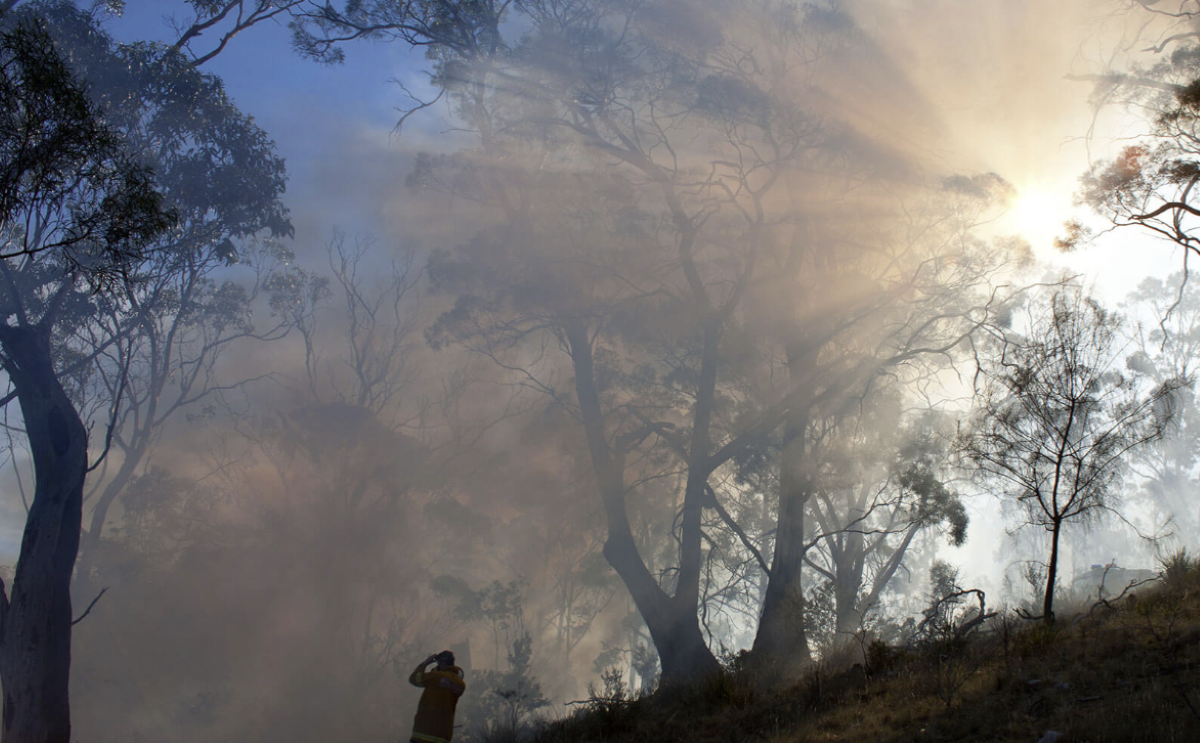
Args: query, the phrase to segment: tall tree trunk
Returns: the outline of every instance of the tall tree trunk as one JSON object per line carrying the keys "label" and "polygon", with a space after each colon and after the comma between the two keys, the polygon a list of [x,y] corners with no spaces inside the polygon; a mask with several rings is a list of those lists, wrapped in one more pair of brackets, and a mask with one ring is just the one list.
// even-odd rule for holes
{"label": "tall tree trunk", "polygon": [[812,491],[811,477],[807,467],[806,429],[808,420],[802,412],[790,414],[786,425],[781,462],[779,508],[772,567],[760,621],[752,651],[763,660],[773,660],[791,668],[798,668],[812,661],[804,624],[805,603],[802,582],[802,567],[805,554],[805,510]]}
{"label": "tall tree trunk", "polygon": [[1062,520],[1056,520],[1053,525],[1051,551],[1050,559],[1047,570],[1047,578],[1046,589],[1043,604],[1043,621],[1047,624],[1054,623],[1053,606],[1058,560]]}
{"label": "tall tree trunk", "polygon": [[719,665],[704,639],[700,629],[695,598],[691,601],[670,596],[663,590],[642,559],[632,532],[625,505],[626,490],[622,460],[610,448],[606,439],[598,392],[596,388],[591,345],[585,327],[568,329],[568,340],[575,373],[575,385],[590,453],[606,516],[607,534],[603,554],[625,585],[648,628],[661,662],[663,681],[671,682],[708,674],[718,669]]}
{"label": "tall tree trunk", "polygon": [[24,531],[10,598],[0,593],[0,683],[3,687],[2,743],[70,743],[69,684],[72,615],[70,583],[80,541],[82,495],[87,466],[87,434],[77,412],[61,386],[53,369],[48,330],[42,327],[0,327],[0,350],[22,411],[35,472],[35,488]]}
{"label": "tall tree trunk", "polygon": [[865,527],[862,509],[855,507],[848,511],[846,523],[847,532],[843,534],[843,541],[837,563],[835,587],[835,630],[839,643],[851,640],[851,636],[860,629],[863,618],[859,598],[862,586],[865,563],[865,540],[862,531]]}
{"label": "tall tree trunk", "polygon": [[863,615],[861,611],[862,607],[859,601],[859,591],[862,583],[848,576],[843,579],[840,574],[834,586],[835,610],[835,633],[839,643],[849,640],[862,626]]}
{"label": "tall tree trunk", "polygon": [[681,519],[680,561],[678,580],[672,602],[671,613],[681,625],[679,631],[691,643],[697,641],[707,649],[700,628],[698,616],[703,558],[702,543],[702,515],[708,483],[707,459],[711,449],[711,422],[714,405],[718,362],[718,349],[720,334],[719,321],[709,317],[704,332],[704,343],[696,403],[693,416],[688,468]]}
{"label": "tall tree trunk", "polygon": [[[807,434],[809,410],[804,400],[795,400],[784,422],[783,446],[780,458],[780,486],[774,553],[759,625],[751,652],[762,661],[771,660],[783,663],[785,670],[797,670],[812,661],[805,628],[805,604],[802,581],[802,570],[805,557],[805,512],[812,493],[812,478],[808,467]],[[802,336],[784,337],[790,395],[799,395],[802,384],[810,383],[811,369],[819,352]],[[783,273],[796,287],[812,247],[807,240],[807,231],[798,225],[794,230]],[[797,301],[793,328],[803,327],[803,306]]]}

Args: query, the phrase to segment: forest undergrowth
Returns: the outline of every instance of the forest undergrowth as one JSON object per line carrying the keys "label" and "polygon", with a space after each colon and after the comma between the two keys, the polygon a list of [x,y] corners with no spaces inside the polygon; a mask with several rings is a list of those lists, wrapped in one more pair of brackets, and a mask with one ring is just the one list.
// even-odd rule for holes
{"label": "forest undergrowth", "polygon": [[1164,563],[1162,580],[1125,591],[1119,598],[1079,605],[1061,613],[1053,625],[1022,619],[1009,611],[998,612],[966,637],[950,634],[902,648],[875,643],[865,647],[865,663],[817,665],[795,683],[781,684],[772,672],[742,668],[742,659],[731,659],[717,675],[685,688],[663,689],[643,697],[629,697],[617,682],[567,715],[523,736],[495,732],[488,743],[507,743],[515,737],[535,743],[712,742],[766,741],[770,743],[946,741],[1092,742],[1200,740],[1200,561],[1181,553]]}

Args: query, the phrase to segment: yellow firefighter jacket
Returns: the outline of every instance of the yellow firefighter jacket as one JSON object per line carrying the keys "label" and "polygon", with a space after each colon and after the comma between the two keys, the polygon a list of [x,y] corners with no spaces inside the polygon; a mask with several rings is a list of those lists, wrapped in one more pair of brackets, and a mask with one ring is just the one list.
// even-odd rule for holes
{"label": "yellow firefighter jacket", "polygon": [[418,667],[409,677],[410,683],[424,689],[419,702],[410,740],[420,743],[449,743],[452,737],[455,711],[458,700],[465,690],[462,669],[456,666],[452,666],[447,669],[437,669],[427,672]]}

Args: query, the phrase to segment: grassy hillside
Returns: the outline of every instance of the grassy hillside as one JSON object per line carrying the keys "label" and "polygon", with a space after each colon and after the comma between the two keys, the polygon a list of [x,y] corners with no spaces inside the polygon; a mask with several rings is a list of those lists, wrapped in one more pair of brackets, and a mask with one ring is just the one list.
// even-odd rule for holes
{"label": "grassy hillside", "polygon": [[867,652],[867,663],[846,669],[815,669],[799,682],[781,685],[768,675],[731,668],[688,689],[665,690],[642,699],[597,701],[567,719],[550,724],[537,734],[537,743],[643,743],[765,741],[788,743],[808,741],[879,742],[924,741],[1019,741],[1026,743],[1057,738],[1058,743],[1116,741],[1200,742],[1200,572],[1191,560],[1171,564],[1164,581],[1060,618],[1053,628],[1001,614],[964,639],[948,636],[919,648],[899,649],[876,645]]}

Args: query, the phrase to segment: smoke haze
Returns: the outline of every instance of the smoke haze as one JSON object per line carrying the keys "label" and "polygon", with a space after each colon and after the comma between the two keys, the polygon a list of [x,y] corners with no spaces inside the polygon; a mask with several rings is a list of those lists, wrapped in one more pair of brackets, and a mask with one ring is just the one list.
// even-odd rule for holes
{"label": "smoke haze", "polygon": [[[939,560],[956,565],[960,582],[1011,606],[1036,604],[1038,583],[1021,577],[1046,561],[1045,530],[962,458],[978,367],[1008,337],[1035,335],[1048,290],[1023,287],[1069,273],[1129,319],[1119,356],[1145,360],[1131,396],[1165,384],[1194,357],[1186,343],[1168,353],[1154,325],[1178,288],[1178,252],[1119,234],[1065,256],[1051,244],[1067,219],[1096,220],[1072,201],[1082,173],[1118,152],[1127,115],[1094,109],[1092,76],[1133,55],[1125,2],[857,0],[799,7],[777,2],[553,2],[515,4],[502,25],[509,51],[485,65],[459,50],[370,37],[345,43],[345,64],[322,65],[295,52],[284,23],[248,28],[207,66],[286,162],[290,231],[229,230],[241,261],[206,269],[207,308],[182,324],[177,349],[153,372],[152,342],[129,346],[138,368],[106,462],[88,477],[76,613],[108,589],[73,633],[72,712],[79,741],[393,740],[408,734],[417,698],[406,677],[427,654],[451,647],[467,673],[456,741],[500,722],[560,716],[608,680],[648,689],[673,667],[648,607],[681,605],[714,657],[775,643],[759,627],[787,537],[812,551],[798,581],[804,659],[832,657],[860,627],[897,643],[927,602]],[[1147,569],[1167,547],[1193,544],[1200,519],[1184,497],[1195,478],[1190,446],[1161,444],[1112,486],[1151,545],[1111,518],[1069,527],[1059,586],[1100,561]],[[1,478],[0,537],[8,563],[16,560],[31,469],[18,431]],[[175,39],[157,3],[129,2],[122,16],[100,21],[120,41]],[[99,454],[115,366],[78,382]],[[795,482],[807,487],[799,525],[788,526],[785,505]],[[1200,300],[1189,288],[1177,335],[1188,337]],[[1190,442],[1193,400],[1165,440]],[[404,109],[444,94],[395,129]],[[111,486],[114,496],[99,522],[90,521]],[[628,542],[610,539],[623,520]]]}

